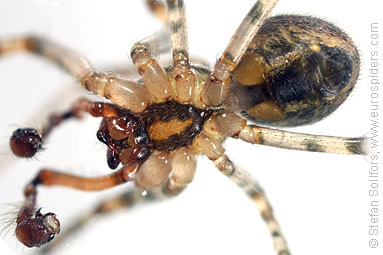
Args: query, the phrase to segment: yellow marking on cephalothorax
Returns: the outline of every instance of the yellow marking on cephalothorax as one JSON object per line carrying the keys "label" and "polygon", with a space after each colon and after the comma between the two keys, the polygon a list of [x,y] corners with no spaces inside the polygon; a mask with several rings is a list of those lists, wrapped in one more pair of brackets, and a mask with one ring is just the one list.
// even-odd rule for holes
{"label": "yellow marking on cephalothorax", "polygon": [[177,119],[176,119],[165,122],[157,122],[148,128],[148,132],[149,136],[152,140],[165,140],[169,138],[170,136],[179,134],[183,132],[186,128],[188,126],[193,123],[193,119],[189,119],[185,121],[181,121]]}

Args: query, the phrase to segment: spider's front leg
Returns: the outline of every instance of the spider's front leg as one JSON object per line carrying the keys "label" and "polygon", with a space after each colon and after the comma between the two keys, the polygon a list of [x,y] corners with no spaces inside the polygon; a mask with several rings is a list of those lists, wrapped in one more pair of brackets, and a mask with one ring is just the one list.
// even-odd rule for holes
{"label": "spider's front leg", "polygon": [[24,37],[5,39],[0,40],[0,56],[21,51],[30,52],[49,60],[57,65],[66,71],[80,82],[83,88],[93,93],[104,97],[112,101],[118,105],[122,106],[134,112],[140,112],[146,108],[150,101],[150,94],[145,86],[141,86],[137,82],[133,81],[122,75],[109,72],[99,72],[94,70],[88,61],[83,57],[75,52],[71,51],[60,45],[43,38],[34,36],[28,36]]}

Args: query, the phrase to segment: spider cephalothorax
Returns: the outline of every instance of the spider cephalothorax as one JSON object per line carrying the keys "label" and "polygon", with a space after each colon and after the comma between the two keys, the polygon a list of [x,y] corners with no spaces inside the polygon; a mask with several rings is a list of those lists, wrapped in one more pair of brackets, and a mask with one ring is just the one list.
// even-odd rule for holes
{"label": "spider cephalothorax", "polygon": [[102,104],[95,105],[95,109],[102,107],[107,107],[114,110],[113,111],[116,116],[103,118],[100,128],[97,133],[97,138],[108,146],[107,157],[108,166],[112,169],[118,168],[119,163],[126,165],[141,163],[149,156],[152,150],[171,152],[182,147],[187,147],[193,143],[195,137],[202,131],[203,125],[212,112],[211,110],[201,110],[196,108],[190,104],[181,104],[172,100],[161,103],[155,103],[148,106],[143,112],[138,115],[120,107],[114,105]]}
{"label": "spider cephalothorax", "polygon": [[[27,186],[24,193],[25,201],[17,217],[17,238],[27,246],[40,246],[50,241],[60,230],[60,224],[53,212],[43,215],[35,209],[38,185],[60,185],[90,191],[103,190],[133,180],[136,185],[135,189],[116,198],[102,202],[91,216],[130,206],[140,201],[175,195],[181,192],[193,179],[196,168],[196,155],[204,154],[213,161],[217,168],[246,192],[258,206],[272,236],[277,254],[289,254],[289,249],[269,203],[260,185],[226,156],[222,143],[226,137],[238,138],[246,142],[290,149],[347,154],[365,154],[365,138],[345,138],[295,133],[248,124],[247,119],[274,125],[285,125],[294,126],[317,121],[334,111],[348,96],[356,82],[359,71],[359,55],[350,38],[338,28],[328,22],[312,17],[290,15],[278,16],[266,19],[278,0],[259,0],[244,19],[212,71],[206,66],[199,66],[190,63],[187,44],[187,31],[183,1],[168,0],[166,6],[154,0],[149,0],[149,7],[160,17],[165,20],[170,32],[170,40],[166,33],[147,38],[133,45],[131,57],[142,79],[136,81],[117,73],[95,71],[84,58],[60,46],[42,38],[29,37],[0,41],[0,54],[23,49],[43,56],[57,64],[79,81],[84,89],[109,100],[114,103],[93,102],[83,98],[78,100],[68,112],[50,116],[48,123],[41,131],[29,128],[16,130],[10,140],[12,151],[20,157],[31,157],[41,149],[46,137],[52,129],[66,119],[74,117],[80,118],[83,112],[103,118],[97,134],[98,140],[107,145],[107,162],[113,173],[99,177],[80,177],[44,168]],[[163,53],[171,50],[159,44],[170,41],[174,66],[164,68],[156,59],[155,52]],[[150,195],[141,197],[142,190],[146,190]]]}
{"label": "spider cephalothorax", "polygon": [[162,103],[150,105],[140,116],[140,119],[147,131],[152,145],[156,150],[165,151],[173,151],[179,148],[188,146],[192,144],[195,137],[201,132],[206,119],[210,117],[212,111],[206,110],[201,110],[196,108],[190,104],[180,104],[173,100]]}

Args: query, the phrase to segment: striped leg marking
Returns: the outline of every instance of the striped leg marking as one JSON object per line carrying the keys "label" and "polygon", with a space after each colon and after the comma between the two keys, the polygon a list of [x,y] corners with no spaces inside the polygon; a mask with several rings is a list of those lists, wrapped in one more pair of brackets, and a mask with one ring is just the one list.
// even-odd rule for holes
{"label": "striped leg marking", "polygon": [[224,155],[219,158],[213,162],[218,169],[232,181],[236,184],[256,203],[258,209],[270,232],[273,241],[276,254],[281,255],[289,255],[290,253],[287,243],[284,237],[278,222],[274,216],[272,208],[262,188],[257,181],[250,176],[246,171],[234,165],[232,161],[225,155]]}

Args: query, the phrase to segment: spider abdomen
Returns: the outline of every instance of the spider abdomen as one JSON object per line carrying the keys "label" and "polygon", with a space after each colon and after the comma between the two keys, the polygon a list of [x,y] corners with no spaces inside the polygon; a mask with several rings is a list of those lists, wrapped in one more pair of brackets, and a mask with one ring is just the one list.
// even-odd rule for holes
{"label": "spider abdomen", "polygon": [[299,125],[317,121],[330,114],[347,98],[355,84],[359,73],[359,57],[357,49],[350,38],[333,24],[317,18],[306,16],[285,15],[269,18],[261,28],[239,64],[234,74],[235,83],[227,104],[242,111],[249,118],[257,122],[286,126]]}

